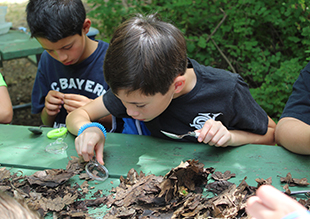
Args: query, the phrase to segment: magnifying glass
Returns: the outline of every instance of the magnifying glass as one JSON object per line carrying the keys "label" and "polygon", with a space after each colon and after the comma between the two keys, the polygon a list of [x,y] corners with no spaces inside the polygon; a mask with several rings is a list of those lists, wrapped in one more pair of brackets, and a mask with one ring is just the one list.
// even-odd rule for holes
{"label": "magnifying glass", "polygon": [[100,181],[104,181],[108,178],[109,174],[107,168],[104,166],[98,163],[98,162],[94,157],[93,159],[89,161],[89,163],[85,166],[85,170],[89,177],[92,179]]}

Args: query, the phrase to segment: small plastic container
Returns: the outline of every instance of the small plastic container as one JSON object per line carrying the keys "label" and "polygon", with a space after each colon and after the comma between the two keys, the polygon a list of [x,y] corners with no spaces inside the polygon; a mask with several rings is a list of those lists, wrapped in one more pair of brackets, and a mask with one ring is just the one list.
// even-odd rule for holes
{"label": "small plastic container", "polygon": [[47,145],[45,149],[47,153],[48,152],[54,154],[63,154],[66,150],[68,147],[68,145],[64,142],[62,141],[65,139],[61,138],[57,138],[55,142],[51,143],[48,145]]}
{"label": "small plastic container", "polygon": [[5,23],[5,18],[7,11],[7,6],[0,6],[0,24]]}

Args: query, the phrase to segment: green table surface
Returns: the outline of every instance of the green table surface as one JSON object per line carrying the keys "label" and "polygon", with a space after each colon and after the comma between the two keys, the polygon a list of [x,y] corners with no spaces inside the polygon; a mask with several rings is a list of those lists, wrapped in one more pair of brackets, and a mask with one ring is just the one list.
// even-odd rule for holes
{"label": "green table surface", "polygon": [[32,55],[41,54],[44,50],[40,44],[35,38],[31,38],[30,35],[22,31],[16,30],[10,30],[8,33],[0,35],[0,52],[3,60],[7,60],[24,57],[30,56]]}
{"label": "green table surface", "polygon": [[[272,177],[272,185],[279,189],[285,185],[280,183],[280,177],[285,177],[288,172],[292,173],[293,178],[306,178],[310,181],[310,161],[309,156],[305,156],[294,154],[278,146],[256,145],[251,144],[237,147],[218,148],[203,144],[197,143],[188,143],[178,142],[154,138],[149,136],[142,136],[113,133],[108,133],[104,151],[104,157],[105,165],[109,171],[109,179],[94,186],[104,188],[107,194],[110,188],[118,186],[120,176],[126,176],[129,170],[133,168],[139,172],[142,171],[147,174],[164,175],[183,161],[190,159],[198,160],[207,167],[213,167],[217,171],[223,172],[228,170],[236,174],[236,178],[231,178],[229,181],[238,185],[247,176],[246,182],[252,186],[258,186],[254,179]],[[51,168],[65,168],[71,156],[78,156],[75,150],[74,141],[75,136],[68,134],[64,140],[68,145],[66,152],[62,154],[51,154],[45,151],[45,147],[49,144],[55,141],[55,139],[48,139],[46,135],[52,128],[42,128],[43,134],[37,137],[29,131],[27,126],[5,125],[0,125],[0,164],[15,170],[22,169],[31,174],[36,171]],[[291,191],[298,190],[303,190],[306,188],[291,187]],[[78,178],[74,179],[79,182]]]}

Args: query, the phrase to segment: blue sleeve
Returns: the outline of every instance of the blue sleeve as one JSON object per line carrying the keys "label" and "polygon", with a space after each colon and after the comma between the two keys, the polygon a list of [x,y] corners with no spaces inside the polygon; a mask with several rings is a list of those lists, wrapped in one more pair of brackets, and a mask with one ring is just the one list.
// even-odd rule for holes
{"label": "blue sleeve", "polygon": [[310,107],[310,85],[309,87],[310,81],[310,62],[309,62],[306,67],[302,70],[299,76],[293,86],[293,90],[291,95],[288,100],[281,116],[281,118],[286,117],[292,117],[302,121],[310,125],[310,115],[309,111]]}
{"label": "blue sleeve", "polygon": [[254,99],[251,94],[247,85],[239,75],[237,81],[233,94],[232,92],[232,102],[231,100],[232,106],[233,118],[230,123],[228,129],[238,129],[262,135],[266,134],[268,127],[268,121],[269,123],[268,115]]}

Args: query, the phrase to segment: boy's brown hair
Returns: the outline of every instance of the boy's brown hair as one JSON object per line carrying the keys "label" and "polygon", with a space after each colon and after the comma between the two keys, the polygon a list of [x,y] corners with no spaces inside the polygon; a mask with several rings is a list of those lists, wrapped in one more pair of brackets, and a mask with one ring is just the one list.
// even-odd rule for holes
{"label": "boy's brown hair", "polygon": [[156,14],[145,16],[139,14],[121,24],[116,30],[113,35],[106,55],[104,64],[105,80],[109,85],[113,93],[117,94],[120,89],[124,89],[129,93],[138,90],[145,95],[154,95],[157,93],[165,94],[168,90],[176,77],[185,73],[187,66],[186,42],[181,31],[172,24],[161,21]]}

